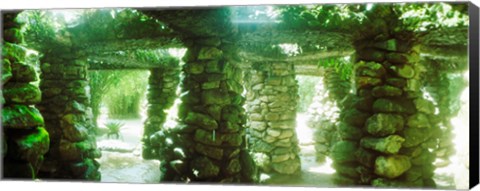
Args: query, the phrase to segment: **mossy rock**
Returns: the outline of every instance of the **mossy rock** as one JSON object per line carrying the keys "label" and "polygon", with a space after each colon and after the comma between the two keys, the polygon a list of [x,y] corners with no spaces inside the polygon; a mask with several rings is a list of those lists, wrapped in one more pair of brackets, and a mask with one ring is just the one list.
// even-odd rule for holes
{"label": "mossy rock", "polygon": [[218,128],[218,123],[211,117],[207,115],[199,113],[193,112],[189,112],[184,120],[184,121],[186,124],[198,126],[207,130],[213,130]]}
{"label": "mossy rock", "polygon": [[343,139],[352,140],[359,140],[363,135],[362,129],[348,124],[343,122],[340,122],[338,129],[339,136]]}
{"label": "mossy rock", "polygon": [[2,85],[3,85],[11,79],[13,75],[12,72],[11,64],[9,60],[7,59],[2,59],[2,66],[1,70],[2,80]]}
{"label": "mossy rock", "polygon": [[89,140],[87,140],[79,142],[71,142],[67,140],[61,139],[60,142],[59,146],[60,160],[67,161],[78,161],[86,159],[89,153],[90,152],[96,149],[94,143],[93,143]]}
{"label": "mossy rock", "polygon": [[400,115],[394,114],[378,113],[369,118],[366,123],[366,128],[367,132],[373,135],[378,136],[384,136],[392,134],[403,129],[404,127],[404,121],[402,116]]}
{"label": "mossy rock", "polygon": [[400,113],[413,114],[416,110],[412,100],[406,99],[393,99],[379,98],[374,102],[373,107],[374,112],[380,113]]}
{"label": "mossy rock", "polygon": [[2,116],[3,126],[7,128],[14,128],[27,129],[45,125],[44,124],[44,120],[42,116],[38,110],[36,108],[24,105],[7,105],[9,106],[5,106],[2,110]]}
{"label": "mossy rock", "polygon": [[361,176],[360,175],[356,168],[359,165],[355,163],[347,163],[349,164],[341,163],[342,164],[334,162],[332,165],[332,166],[336,171],[336,173],[339,173],[350,178],[357,179]]}
{"label": "mossy rock", "polygon": [[362,76],[366,76],[371,77],[378,78],[384,75],[386,72],[385,68],[379,63],[373,62],[367,62],[361,61],[356,64],[355,63],[356,71],[357,75]]}
{"label": "mossy rock", "polygon": [[359,50],[357,53],[357,55],[358,59],[367,61],[371,61],[379,63],[382,63],[385,59],[385,52],[383,51],[371,48],[364,48],[366,49]]}
{"label": "mossy rock", "polygon": [[355,152],[358,148],[358,145],[354,142],[350,141],[340,141],[335,144],[331,149],[331,153],[330,155],[334,162],[340,163],[355,162],[356,160],[355,156]]}
{"label": "mossy rock", "polygon": [[11,28],[3,31],[3,37],[6,42],[14,43],[18,44],[22,44],[24,41],[24,37],[22,33],[19,29],[15,28]]}
{"label": "mossy rock", "polygon": [[371,138],[367,137],[361,139],[360,143],[363,147],[387,154],[394,154],[398,153],[398,152],[402,146],[402,144],[405,140],[405,139],[397,135],[390,135],[390,136],[383,138]]}
{"label": "mossy rock", "polygon": [[220,50],[214,47],[203,47],[205,48],[201,48],[198,55],[198,60],[205,60],[220,59],[223,54],[222,50]]}
{"label": "mossy rock", "polygon": [[195,158],[191,163],[191,167],[194,172],[194,174],[198,179],[202,179],[216,177],[220,172],[220,167],[216,165],[209,159],[205,157],[197,157],[199,158]]}
{"label": "mossy rock", "polygon": [[415,70],[412,65],[406,64],[402,64],[404,65],[399,65],[391,66],[390,69],[395,72],[396,75],[403,78],[409,79],[414,77],[415,75]]}
{"label": "mossy rock", "polygon": [[35,68],[34,66],[21,62],[13,62],[11,66],[12,68],[12,76],[13,74],[11,81],[20,82],[30,82],[37,81],[38,79]]}
{"label": "mossy rock", "polygon": [[378,155],[376,152],[360,147],[355,153],[355,157],[358,162],[363,165],[370,168],[374,166],[375,160]]}
{"label": "mossy rock", "polygon": [[365,123],[370,116],[370,114],[369,113],[360,111],[356,109],[349,109],[344,111],[340,114],[340,117],[343,122],[344,122],[357,127],[363,127]]}
{"label": "mossy rock", "polygon": [[297,158],[284,161],[280,162],[272,162],[272,168],[274,171],[279,173],[282,174],[292,175],[298,173],[300,170],[300,161],[298,157]]}
{"label": "mossy rock", "polygon": [[213,159],[220,160],[221,160],[223,156],[224,150],[218,147],[214,147],[206,145],[200,143],[196,143],[198,144],[195,144],[195,151],[203,155]]}
{"label": "mossy rock", "polygon": [[39,88],[31,84],[25,83],[9,83],[4,86],[3,95],[6,102],[6,104],[20,104],[31,105],[39,103],[41,100],[41,92]]}
{"label": "mossy rock", "polygon": [[9,60],[11,63],[18,62],[23,62],[25,61],[26,53],[28,50],[24,47],[19,45],[6,42],[3,43],[2,52],[2,57]]}
{"label": "mossy rock", "polygon": [[405,147],[413,147],[421,144],[422,143],[427,141],[432,135],[431,130],[428,128],[405,128],[403,132],[403,136],[405,139],[402,146]]}
{"label": "mossy rock", "polygon": [[375,174],[391,179],[398,177],[411,168],[411,164],[409,159],[407,156],[399,155],[394,155],[390,156],[381,156],[376,159],[375,164]]}
{"label": "mossy rock", "polygon": [[417,113],[413,115],[412,115],[407,118],[407,123],[406,125],[411,128],[430,128],[431,126],[431,124],[429,118],[426,114],[422,113]]}
{"label": "mossy rock", "polygon": [[27,161],[33,164],[37,163],[49,149],[50,141],[48,132],[42,127],[30,130],[10,130],[6,132],[6,136],[8,136],[8,147],[9,152],[7,156],[13,159]]}
{"label": "mossy rock", "polygon": [[374,87],[372,91],[372,95],[375,97],[388,97],[399,96],[403,93],[401,89],[394,86],[386,85],[382,85],[384,86],[378,86]]}
{"label": "mossy rock", "polygon": [[82,162],[70,164],[70,169],[72,173],[73,176],[77,178],[87,180],[100,181],[101,177],[101,175],[98,169],[99,169],[100,164],[96,161],[93,159],[87,159],[83,161]]}

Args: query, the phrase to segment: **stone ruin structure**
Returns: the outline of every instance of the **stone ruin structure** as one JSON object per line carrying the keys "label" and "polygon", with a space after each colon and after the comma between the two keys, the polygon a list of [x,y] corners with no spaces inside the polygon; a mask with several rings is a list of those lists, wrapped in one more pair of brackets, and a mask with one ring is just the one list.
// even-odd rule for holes
{"label": "stone ruin structure", "polygon": [[[143,158],[160,160],[161,181],[240,183],[257,183],[259,173],[299,175],[301,166],[295,120],[298,97],[298,86],[295,75],[309,75],[324,76],[323,85],[335,87],[329,75],[336,76],[331,70],[317,67],[318,59],[354,56],[354,75],[351,81],[343,81],[343,89],[329,95],[339,109],[338,116],[332,116],[327,129],[321,121],[313,120],[309,123],[317,128],[316,147],[320,157],[331,157],[336,173],[333,180],[339,185],[369,185],[385,187],[434,187],[433,175],[435,158],[451,156],[451,129],[444,117],[453,117],[456,112],[445,109],[452,100],[441,101],[442,95],[451,93],[441,89],[439,84],[428,80],[426,74],[441,78],[443,74],[433,74],[425,68],[442,61],[437,56],[452,47],[466,48],[464,52],[453,54],[450,58],[466,58],[467,28],[449,29],[445,32],[426,33],[420,38],[410,32],[393,30],[398,16],[389,11],[388,6],[379,6],[377,13],[386,15],[376,18],[359,31],[368,31],[359,36],[327,31],[292,31],[274,27],[275,23],[244,23],[232,21],[230,11],[224,8],[181,10],[139,10],[143,14],[161,22],[144,24],[155,26],[138,33],[127,33],[131,28],[121,28],[116,31],[122,34],[117,36],[89,36],[81,31],[80,27],[101,27],[87,24],[67,29],[69,40],[62,38],[54,39],[55,46],[34,42],[25,43],[43,54],[38,72],[26,59],[27,53],[19,29],[22,25],[15,20],[17,13],[4,14],[2,65],[2,131],[2,152],[5,178],[73,179],[97,181],[101,179],[98,162],[101,152],[97,149],[91,110],[87,74],[88,70],[115,69],[150,69],[147,113],[142,140]],[[181,61],[167,56],[157,63],[147,62],[127,56],[137,49],[155,49],[172,47],[188,49]],[[276,55],[258,49],[281,44],[297,44],[303,53],[294,56]],[[178,126],[171,128],[163,128],[167,114],[165,110],[170,108],[177,97],[181,100],[178,113]],[[442,35],[450,29],[459,41],[444,40]],[[425,88],[432,92],[436,104],[423,96]],[[372,23],[385,23],[384,28],[371,28]],[[456,73],[464,72],[467,67],[458,67]],[[41,80],[38,87],[31,82]],[[455,66],[468,63],[459,61]],[[434,111],[440,107],[440,115]],[[178,86],[181,93],[175,94]],[[312,48],[312,44],[323,47]]]}

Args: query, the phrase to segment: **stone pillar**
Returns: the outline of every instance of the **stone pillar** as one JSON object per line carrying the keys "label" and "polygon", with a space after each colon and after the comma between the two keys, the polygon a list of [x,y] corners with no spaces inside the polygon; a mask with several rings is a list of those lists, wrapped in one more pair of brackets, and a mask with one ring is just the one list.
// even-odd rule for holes
{"label": "stone pillar", "polygon": [[88,106],[89,104],[89,88],[87,78],[87,63],[74,57],[75,51],[65,46],[62,51],[52,52],[46,52],[42,60],[41,72],[42,71],[40,87],[42,91],[42,101],[39,105],[39,109],[44,116],[46,128],[50,135],[50,150],[47,154],[45,164],[41,170],[41,177],[46,178],[63,179],[100,180],[101,176],[98,170],[99,164],[95,159],[101,157],[101,152],[96,149],[96,142],[91,110]]}
{"label": "stone pillar", "polygon": [[33,83],[38,80],[35,63],[26,59],[27,55],[27,49],[23,45],[23,36],[20,30],[21,24],[15,21],[17,13],[5,13],[3,20],[2,71],[2,94],[1,98],[2,110],[2,142],[3,178],[19,178],[34,179],[38,177],[38,171],[42,164],[44,159],[44,154],[49,150],[49,135],[44,126],[44,120],[42,116],[35,106],[41,101],[41,94],[40,89]]}
{"label": "stone pillar", "polygon": [[160,148],[158,149],[159,143],[150,143],[150,136],[156,132],[161,130],[163,125],[166,120],[167,114],[165,110],[170,108],[173,105],[176,98],[176,91],[179,81],[180,75],[179,77],[180,70],[177,65],[177,67],[159,68],[151,69],[150,72],[148,91],[147,95],[148,103],[147,118],[144,124],[144,131],[142,140],[143,142],[143,151],[142,155],[144,159],[157,159],[160,157],[158,152]]}
{"label": "stone pillar", "polygon": [[229,57],[234,51],[228,48],[229,42],[216,37],[203,37],[199,39],[192,39],[188,44],[188,50],[184,58],[183,75],[181,82],[181,93],[180,98],[182,102],[179,106],[178,116],[180,124],[174,128],[161,131],[152,136],[151,141],[156,142],[163,142],[160,153],[162,174],[161,181],[184,181],[234,183],[255,181],[256,174],[253,162],[245,148],[245,118],[243,106],[244,100],[241,94],[243,91],[241,70],[231,62]]}
{"label": "stone pillar", "polygon": [[299,172],[300,168],[299,147],[295,129],[296,125],[296,109],[298,97],[298,86],[295,79],[295,71],[292,63],[278,61],[276,62],[269,62],[255,63],[249,74],[247,97],[247,106],[249,134],[251,144],[249,146],[254,155],[255,161],[262,171],[268,173],[291,174]]}
{"label": "stone pillar", "polygon": [[375,16],[373,23],[384,23],[386,28],[392,31],[375,31],[379,34],[355,42],[356,53],[355,74],[354,78],[355,82],[356,94],[349,97],[340,115],[341,121],[338,130],[343,140],[334,144],[331,155],[336,169],[335,183],[343,185],[370,185],[382,187],[435,187],[432,177],[434,172],[433,162],[436,157],[429,151],[437,146],[438,137],[434,136],[439,127],[433,124],[435,107],[432,102],[426,100],[420,90],[422,83],[424,68],[418,61],[418,53],[414,47],[414,41],[413,34],[407,31],[398,31],[397,25],[388,25],[397,19],[390,6],[378,6],[374,8],[380,15]]}
{"label": "stone pillar", "polygon": [[325,162],[327,156],[329,156],[331,145],[336,142],[336,131],[339,120],[339,115],[341,106],[341,102],[351,89],[351,84],[349,80],[341,78],[339,74],[332,68],[325,68],[325,72],[322,80],[318,82],[315,88],[315,95],[312,102],[308,110],[308,127],[315,129],[313,139],[315,142],[316,160],[321,163]]}

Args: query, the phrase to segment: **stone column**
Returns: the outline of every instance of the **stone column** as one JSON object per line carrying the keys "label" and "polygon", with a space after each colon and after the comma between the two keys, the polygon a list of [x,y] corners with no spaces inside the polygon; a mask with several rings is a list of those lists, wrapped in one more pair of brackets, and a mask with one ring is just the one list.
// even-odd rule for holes
{"label": "stone column", "polygon": [[315,129],[313,137],[315,144],[316,158],[317,162],[323,163],[329,155],[332,144],[336,142],[336,131],[339,120],[339,115],[342,101],[351,89],[351,84],[349,80],[341,78],[339,73],[338,73],[332,68],[325,68],[325,72],[324,75],[314,88],[316,93],[308,110],[308,127]]}
{"label": "stone column", "polygon": [[245,147],[245,118],[243,106],[244,98],[240,95],[243,91],[241,70],[232,63],[229,56],[233,51],[227,48],[229,42],[216,37],[197,39],[190,39],[188,50],[184,58],[183,73],[180,98],[182,102],[179,106],[178,116],[180,125],[172,129],[166,129],[155,134],[150,141],[163,142],[160,153],[162,157],[161,161],[162,181],[188,181],[232,183],[245,182],[253,182],[256,176],[254,165]]}
{"label": "stone column", "polygon": [[156,132],[161,130],[163,125],[166,120],[167,114],[165,110],[170,108],[174,103],[177,96],[176,91],[179,81],[180,75],[179,77],[180,70],[177,65],[176,67],[160,68],[151,69],[150,72],[148,91],[147,95],[148,103],[147,118],[144,124],[144,131],[142,140],[143,144],[143,151],[142,155],[144,159],[157,159],[160,157],[158,152],[160,148],[158,147],[160,143],[150,143],[150,136]]}
{"label": "stone column", "polygon": [[296,82],[293,63],[278,61],[276,62],[256,62],[249,74],[247,96],[247,106],[249,134],[251,144],[248,145],[254,154],[255,161],[262,171],[268,173],[291,174],[299,172],[300,168],[299,147],[295,129],[296,125],[296,109],[298,97],[298,86]]}
{"label": "stone column", "polygon": [[17,13],[5,13],[3,20],[2,71],[2,94],[1,98],[2,110],[2,142],[3,178],[19,178],[34,179],[38,177],[38,171],[42,164],[44,159],[44,154],[49,150],[49,135],[44,126],[44,120],[42,116],[35,106],[41,101],[41,93],[39,87],[33,83],[38,80],[35,63],[26,59],[27,55],[27,49],[23,45],[23,36],[20,30],[21,24],[15,21]]}
{"label": "stone column", "polygon": [[96,149],[96,142],[91,110],[88,106],[89,104],[89,88],[87,78],[87,65],[85,61],[80,60],[75,57],[75,51],[68,47],[65,47],[55,52],[46,52],[42,60],[41,72],[42,71],[40,87],[42,91],[42,101],[39,105],[39,109],[44,116],[46,128],[50,135],[50,150],[47,154],[45,164],[41,170],[41,176],[45,178],[64,179],[100,180],[101,176],[98,170],[99,164],[95,159],[101,157],[101,152]]}
{"label": "stone column", "polygon": [[335,183],[343,185],[370,185],[382,187],[435,187],[432,177],[434,172],[433,162],[436,157],[428,150],[436,147],[438,126],[433,125],[435,107],[432,102],[426,100],[420,90],[422,83],[424,68],[418,61],[418,53],[414,47],[414,41],[413,34],[407,31],[398,31],[396,25],[389,25],[397,19],[390,7],[378,5],[375,9],[380,15],[375,16],[373,23],[383,23],[386,30],[378,31],[377,35],[366,38],[355,42],[357,62],[355,64],[355,79],[356,94],[349,97],[340,116],[341,120],[338,131],[344,140],[336,143],[332,149],[332,156],[336,170]]}

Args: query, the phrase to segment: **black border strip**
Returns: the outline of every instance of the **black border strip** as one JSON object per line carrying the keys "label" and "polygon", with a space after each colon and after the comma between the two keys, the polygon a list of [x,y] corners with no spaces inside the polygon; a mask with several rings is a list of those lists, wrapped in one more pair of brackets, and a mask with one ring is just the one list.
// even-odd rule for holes
{"label": "black border strip", "polygon": [[469,169],[470,169],[469,176],[469,188],[471,189],[475,186],[479,184],[479,136],[480,138],[479,131],[479,21],[479,8],[471,2],[469,4],[469,63],[470,67],[469,72],[470,80],[470,111],[469,115],[470,119],[470,147],[469,162],[470,160]]}

